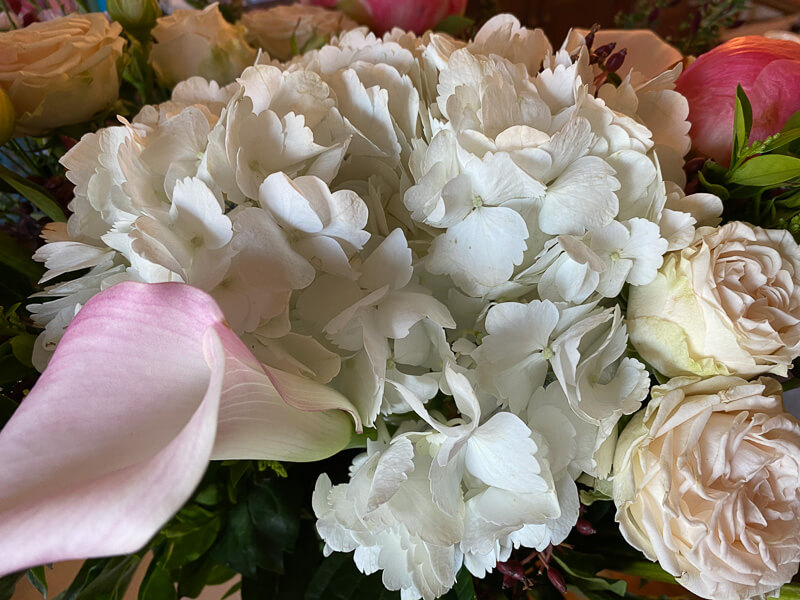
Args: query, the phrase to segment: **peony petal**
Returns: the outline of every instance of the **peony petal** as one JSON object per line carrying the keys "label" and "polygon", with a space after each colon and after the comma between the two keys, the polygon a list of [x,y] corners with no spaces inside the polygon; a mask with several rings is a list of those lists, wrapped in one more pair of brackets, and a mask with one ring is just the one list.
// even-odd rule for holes
{"label": "peony petal", "polygon": [[70,325],[45,373],[0,434],[0,458],[4,466],[0,474],[0,575],[53,561],[131,553],[145,544],[190,496],[206,469],[216,430],[216,415],[222,381],[222,347],[210,327],[223,321],[223,315],[210,297],[194,288],[178,284],[149,285],[129,282],[116,285],[91,299]]}

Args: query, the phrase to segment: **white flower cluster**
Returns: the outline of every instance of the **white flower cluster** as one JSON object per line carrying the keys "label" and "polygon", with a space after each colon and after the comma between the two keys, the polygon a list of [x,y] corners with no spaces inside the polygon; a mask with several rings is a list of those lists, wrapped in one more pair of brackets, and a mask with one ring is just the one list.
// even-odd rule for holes
{"label": "white flower cluster", "polygon": [[684,248],[693,240],[696,223],[718,217],[718,199],[708,195],[682,196],[680,168],[688,146],[687,102],[671,88],[678,69],[642,83],[630,74],[619,86],[597,86],[586,48],[574,39],[556,51],[540,31],[524,29],[509,15],[491,20],[469,44],[438,34],[414,35],[396,31],[379,38],[357,29],[291,62],[254,65],[226,88],[195,77],[176,86],[171,102],[144,109],[134,120],[86,136],[62,159],[76,188],[68,226],[51,228],[38,257],[48,268],[45,280],[82,270],[81,277],[47,287],[31,310],[44,329],[35,355],[41,367],[82,303],[102,289],[122,280],[184,282],[212,293],[234,329],[263,363],[333,386],[354,402],[364,423],[379,433],[352,465],[350,483],[335,485],[322,476],[313,498],[326,551],[355,551],[356,565],[366,573],[382,570],[385,585],[406,597],[431,599],[448,591],[462,565],[481,577],[519,545],[540,550],[564,540],[579,517],[578,476],[605,477],[610,470],[619,417],[636,412],[648,393],[649,377],[642,363],[626,355],[628,334],[618,297],[626,284],[645,285],[654,280],[666,251]]}

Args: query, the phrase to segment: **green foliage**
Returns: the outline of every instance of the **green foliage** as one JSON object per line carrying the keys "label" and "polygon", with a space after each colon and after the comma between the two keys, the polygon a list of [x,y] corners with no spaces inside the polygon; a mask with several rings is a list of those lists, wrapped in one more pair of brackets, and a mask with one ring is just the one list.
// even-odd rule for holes
{"label": "green foliage", "polygon": [[42,596],[45,600],[47,598],[48,590],[48,585],[46,580],[45,567],[37,567],[28,570],[26,573],[26,577],[35,588]]}
{"label": "green foliage", "polygon": [[712,161],[707,161],[697,176],[701,189],[719,196],[724,202],[726,220],[743,220],[768,228],[788,229],[794,236],[796,240],[800,240],[800,113],[793,115],[779,133],[764,140],[750,141],[753,118],[751,105],[743,89],[738,85],[735,108],[733,140],[730,166],[726,168]]}
{"label": "green foliage", "polygon": [[[667,37],[667,41],[673,44],[685,55],[698,55],[707,51],[719,44],[721,31],[730,27],[736,23],[742,10],[747,7],[748,0],[703,0],[692,4],[687,20],[680,24],[677,34]],[[617,26],[627,29],[656,28],[664,13],[679,3],[675,0],[638,0],[633,8],[619,13],[615,18]]]}
{"label": "green foliage", "polygon": [[[32,353],[36,337],[32,330],[23,320],[18,313],[20,305],[16,304],[6,310],[0,309],[0,390],[7,390],[19,382],[36,377],[37,373],[32,364]],[[0,414],[8,409],[8,404],[0,404]]]}
{"label": "green foliage", "polygon": [[68,589],[56,596],[54,600],[122,600],[132,577],[142,560],[143,553],[139,552],[128,556],[87,560],[84,564]]}
{"label": "green foliage", "polygon": [[5,167],[0,164],[0,179],[27,200],[35,206],[54,221],[65,222],[66,218],[63,211],[53,197],[42,187],[25,178]]}
{"label": "green foliage", "polygon": [[454,14],[447,17],[438,23],[434,28],[434,30],[443,32],[457,38],[469,36],[470,32],[474,30],[475,23],[474,19],[462,15]]}
{"label": "green foliage", "polygon": [[595,568],[587,571],[575,566],[575,561],[571,566],[557,556],[553,555],[553,559],[563,571],[566,577],[568,584],[572,585],[578,589],[591,600],[614,597],[625,598],[627,590],[627,586],[625,582],[620,580],[614,581],[594,575]]}
{"label": "green foliage", "polygon": [[8,575],[4,577],[0,578],[0,600],[11,600],[18,581],[25,575],[24,571]]}
{"label": "green foliage", "polygon": [[38,280],[44,272],[42,265],[32,260],[31,253],[20,241],[13,238],[0,230],[0,262],[26,278],[33,281]]}

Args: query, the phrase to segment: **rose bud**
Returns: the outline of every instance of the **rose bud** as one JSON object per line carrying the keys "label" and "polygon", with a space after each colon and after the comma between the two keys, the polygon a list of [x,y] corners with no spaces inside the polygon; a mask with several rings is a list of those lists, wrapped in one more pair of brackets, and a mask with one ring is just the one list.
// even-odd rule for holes
{"label": "rose bud", "polygon": [[161,15],[161,10],[156,0],[108,0],[107,5],[108,12],[112,19],[120,23],[125,30],[135,35],[144,34],[150,31],[154,26],[157,20]]}
{"label": "rose bud", "polygon": [[746,36],[733,39],[702,55],[692,63],[677,81],[677,90],[687,98],[690,108],[689,120],[692,124],[690,133],[695,147],[699,152],[726,166],[730,163],[737,84],[741,84],[752,105],[753,123],[750,140],[762,140],[779,131],[791,115],[800,109],[800,95],[796,92],[800,86],[800,44],[757,36]]}

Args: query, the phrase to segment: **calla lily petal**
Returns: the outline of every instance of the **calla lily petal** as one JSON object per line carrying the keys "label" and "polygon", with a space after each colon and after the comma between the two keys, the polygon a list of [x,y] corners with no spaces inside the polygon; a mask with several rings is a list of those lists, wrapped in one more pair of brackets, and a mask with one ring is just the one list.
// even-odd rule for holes
{"label": "calla lily petal", "polygon": [[45,372],[0,435],[0,576],[28,567],[63,560],[131,553],[144,545],[191,496],[213,455],[286,460],[317,460],[341,450],[349,441],[352,423],[340,409],[356,413],[346,398],[322,385],[264,369],[229,328],[212,297],[185,284],[146,284],[127,282],[111,287],[90,300],[71,323]]}
{"label": "calla lily petal", "polygon": [[263,459],[302,462],[322,460],[343,449],[350,441],[354,421],[357,431],[362,431],[356,408],[341,394],[319,383],[288,373],[262,366],[231,330],[218,328],[225,348],[225,371],[216,442],[211,457],[216,460]]}

